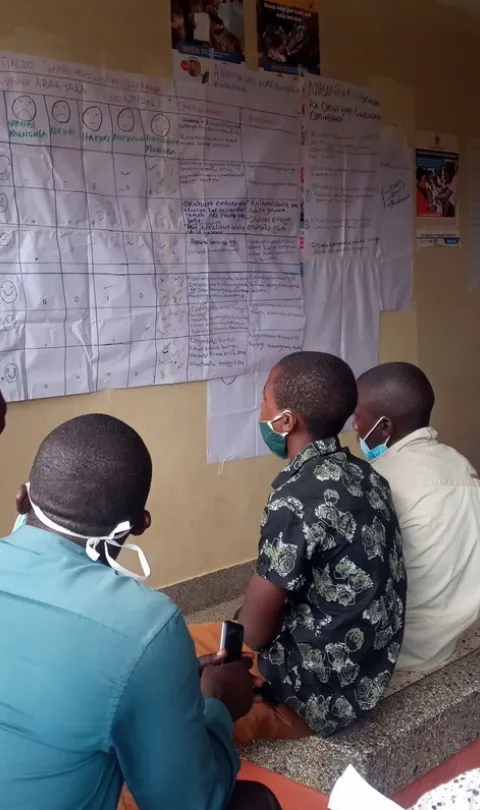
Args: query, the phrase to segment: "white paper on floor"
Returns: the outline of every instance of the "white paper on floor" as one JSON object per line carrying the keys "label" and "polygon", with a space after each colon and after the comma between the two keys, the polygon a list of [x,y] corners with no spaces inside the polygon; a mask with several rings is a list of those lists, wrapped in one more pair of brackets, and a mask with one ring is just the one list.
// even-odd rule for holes
{"label": "white paper on floor", "polygon": [[329,798],[328,806],[329,810],[399,810],[399,806],[389,799],[385,797],[368,784],[355,769],[352,765],[349,765],[343,774],[336,782]]}

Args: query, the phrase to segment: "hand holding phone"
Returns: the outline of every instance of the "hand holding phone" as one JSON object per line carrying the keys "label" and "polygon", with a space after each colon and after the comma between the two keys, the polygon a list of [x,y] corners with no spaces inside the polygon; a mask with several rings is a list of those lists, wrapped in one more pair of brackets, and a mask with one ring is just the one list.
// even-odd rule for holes
{"label": "hand holding phone", "polygon": [[222,625],[220,641],[220,650],[225,650],[226,656],[223,663],[229,663],[240,660],[242,657],[244,630],[243,625],[232,621],[224,621]]}

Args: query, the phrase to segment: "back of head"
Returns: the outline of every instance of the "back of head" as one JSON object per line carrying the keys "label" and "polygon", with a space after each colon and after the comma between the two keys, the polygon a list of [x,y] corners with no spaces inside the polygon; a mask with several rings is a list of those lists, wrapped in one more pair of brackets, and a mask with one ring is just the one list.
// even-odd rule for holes
{"label": "back of head", "polygon": [[30,476],[30,491],[32,500],[50,518],[63,528],[87,536],[102,536],[110,533],[120,522],[128,520],[133,524],[141,518],[150,489],[152,470],[151,457],[141,437],[124,422],[104,414],[88,414],[68,421],[56,428],[43,440],[34,461]]}
{"label": "back of head", "polygon": [[339,357],[326,353],[310,351],[300,351],[284,358],[277,366],[277,373],[274,385],[274,392],[276,404],[281,410],[290,409],[300,416],[313,441],[334,437],[343,429],[347,420],[354,412],[357,402],[357,387],[354,375],[350,367]]}
{"label": "back of head", "polygon": [[406,433],[428,426],[435,401],[435,395],[431,384],[424,372],[415,365],[404,362],[392,362],[379,365],[366,372],[358,378],[359,398],[359,404],[368,409],[372,416],[380,417],[385,416],[392,420],[396,427]]}

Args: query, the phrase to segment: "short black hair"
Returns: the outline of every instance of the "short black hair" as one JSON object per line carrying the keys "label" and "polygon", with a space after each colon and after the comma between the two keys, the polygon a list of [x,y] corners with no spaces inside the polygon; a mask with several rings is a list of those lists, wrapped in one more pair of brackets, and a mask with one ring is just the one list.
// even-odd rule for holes
{"label": "short black hair", "polygon": [[276,403],[280,409],[289,409],[296,412],[302,419],[313,441],[337,436],[343,429],[347,420],[354,412],[357,402],[357,387],[354,375],[348,364],[338,357],[327,353],[311,351],[300,351],[287,356],[277,364],[278,373],[275,380],[273,389]]}
{"label": "short black hair", "polygon": [[433,388],[426,374],[419,368],[411,363],[403,362],[391,362],[378,365],[361,375],[358,380],[359,389],[365,393],[367,404],[376,415],[389,417],[396,424],[411,431],[429,426],[431,414],[435,403],[435,396]]}
{"label": "short black hair", "polygon": [[152,464],[150,454],[139,434],[124,422],[109,415],[96,413],[80,416],[61,424],[44,439],[37,453],[30,475],[30,489],[32,501],[49,517],[63,528],[87,536],[102,536],[110,533],[120,522],[128,520],[133,524],[141,519],[150,488],[152,475]]}

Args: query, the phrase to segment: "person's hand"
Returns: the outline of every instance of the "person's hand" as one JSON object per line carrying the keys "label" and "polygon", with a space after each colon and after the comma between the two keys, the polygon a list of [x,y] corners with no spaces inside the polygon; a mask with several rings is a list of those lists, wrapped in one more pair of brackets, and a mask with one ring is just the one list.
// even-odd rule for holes
{"label": "person's hand", "polygon": [[244,655],[241,660],[219,666],[215,664],[205,666],[201,678],[201,688],[204,699],[219,699],[228,709],[234,722],[249,712],[254,702],[259,702],[262,697],[255,695],[254,690],[261,687],[263,680],[252,676],[250,670],[253,664],[252,658]]}
{"label": "person's hand", "polygon": [[215,666],[223,663],[227,655],[226,650],[222,650],[216,653],[198,656],[198,660],[200,675],[202,675],[204,669],[208,666]]}

